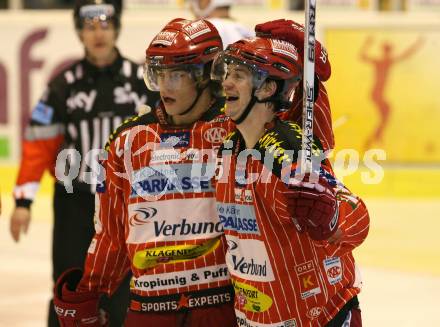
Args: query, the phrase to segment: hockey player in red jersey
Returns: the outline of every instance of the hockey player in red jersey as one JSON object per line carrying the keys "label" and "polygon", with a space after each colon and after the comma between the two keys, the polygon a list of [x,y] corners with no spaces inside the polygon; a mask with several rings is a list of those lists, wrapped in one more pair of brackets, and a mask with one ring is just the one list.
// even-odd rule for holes
{"label": "hockey player in red jersey", "polygon": [[357,327],[362,325],[357,295],[361,291],[352,251],[367,237],[369,226],[369,216],[363,201],[354,195],[335,179],[327,162],[320,157],[320,142],[316,138],[314,150],[316,182],[312,180],[310,174],[300,178],[296,173],[298,152],[301,148],[301,128],[295,122],[281,121],[276,116],[277,111],[290,105],[291,94],[301,77],[302,71],[298,52],[295,46],[283,40],[257,37],[236,42],[228,47],[214,62],[212,79],[222,80],[226,99],[225,112],[237,125],[237,129],[228,135],[219,151],[218,174],[216,185],[217,210],[224,229],[228,246],[226,259],[235,291],[235,307],[238,326],[254,327],[317,326],[338,327],[347,325]]}
{"label": "hockey player in red jersey", "polygon": [[[324,46],[316,39],[315,50],[315,93],[316,95],[314,109],[314,117],[315,135],[320,141],[324,150],[325,151],[334,149],[335,141],[332,126],[332,122],[330,106],[328,94],[323,82],[327,81],[331,75],[331,67],[327,52]],[[304,27],[301,25],[291,20],[281,19],[270,21],[256,25],[255,28],[256,35],[260,37],[280,39],[293,44],[298,50],[300,60],[303,61],[304,53],[303,54],[304,44]],[[300,127],[302,123],[303,89],[302,83],[298,83],[290,108],[285,112],[279,114],[281,118],[296,122]]]}
{"label": "hockey player in red jersey", "polygon": [[106,174],[105,182],[98,192],[95,220],[96,233],[89,247],[84,273],[77,269],[67,271],[59,280],[55,289],[55,302],[60,322],[66,326],[100,326],[96,306],[100,294],[112,294],[127,271],[132,270],[130,306],[124,326],[197,327],[232,327],[237,325],[233,305],[233,290],[225,262],[226,245],[221,224],[216,213],[214,189],[211,183],[215,162],[215,151],[232,127],[228,118],[220,115],[224,102],[215,98],[220,86],[210,81],[210,69],[214,56],[222,50],[222,42],[216,28],[206,20],[193,21],[174,19],[153,39],[147,50],[144,78],[149,89],[160,92],[161,104],[150,112],[126,122],[111,136],[107,147],[108,157],[104,163]]}

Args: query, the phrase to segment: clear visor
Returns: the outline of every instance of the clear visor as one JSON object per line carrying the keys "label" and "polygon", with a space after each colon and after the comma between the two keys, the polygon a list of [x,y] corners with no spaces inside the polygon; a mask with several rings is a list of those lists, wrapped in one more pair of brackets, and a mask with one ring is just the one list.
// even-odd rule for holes
{"label": "clear visor", "polygon": [[235,73],[243,69],[250,72],[252,80],[252,85],[254,89],[259,89],[269,75],[266,71],[260,69],[256,64],[250,63],[245,60],[240,59],[226,54],[222,52],[215,58],[212,66],[211,73],[211,79],[223,83],[228,77],[234,78],[234,76],[241,77]]}
{"label": "clear visor", "polygon": [[186,88],[195,86],[199,82],[203,80],[203,65],[194,65],[165,66],[152,63],[147,61],[144,65],[144,80],[148,89],[152,91],[160,91],[164,89],[173,90],[181,90]]}

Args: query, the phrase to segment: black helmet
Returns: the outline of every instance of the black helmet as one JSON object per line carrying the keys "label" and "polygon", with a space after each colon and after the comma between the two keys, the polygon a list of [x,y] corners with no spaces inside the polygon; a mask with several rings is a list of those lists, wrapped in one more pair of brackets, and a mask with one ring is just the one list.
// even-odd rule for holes
{"label": "black helmet", "polygon": [[78,30],[82,29],[84,20],[88,19],[91,20],[98,20],[103,21],[112,20],[117,31],[120,29],[122,6],[122,0],[76,0],[74,10],[74,18],[75,28]]}

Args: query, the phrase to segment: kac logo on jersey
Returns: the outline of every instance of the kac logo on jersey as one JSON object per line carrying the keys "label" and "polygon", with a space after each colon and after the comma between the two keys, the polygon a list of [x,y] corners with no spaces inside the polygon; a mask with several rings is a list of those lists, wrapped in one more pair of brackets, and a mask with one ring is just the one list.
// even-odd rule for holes
{"label": "kac logo on jersey", "polygon": [[227,130],[221,127],[212,127],[204,132],[204,139],[209,142],[212,143],[222,143],[227,134]]}
{"label": "kac logo on jersey", "polygon": [[322,307],[313,307],[309,310],[308,310],[307,314],[306,314],[309,319],[313,320],[317,318],[322,312]]}
{"label": "kac logo on jersey", "polygon": [[333,285],[341,281],[342,281],[342,265],[340,257],[333,257],[331,258],[327,258],[323,260],[323,262],[324,268],[326,272],[327,278],[330,284]]}
{"label": "kac logo on jersey", "polygon": [[173,147],[177,148],[182,147],[188,147],[190,143],[190,134],[189,130],[184,132],[166,133],[162,133],[160,136],[162,146],[171,148]]}

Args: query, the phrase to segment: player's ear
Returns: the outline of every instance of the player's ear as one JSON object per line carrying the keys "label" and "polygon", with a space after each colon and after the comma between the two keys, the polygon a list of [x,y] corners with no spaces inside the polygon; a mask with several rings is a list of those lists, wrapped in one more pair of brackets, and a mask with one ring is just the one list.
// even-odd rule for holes
{"label": "player's ear", "polygon": [[255,94],[259,100],[265,99],[273,96],[275,93],[277,89],[277,85],[275,81],[273,80],[266,80],[255,93]]}
{"label": "player's ear", "polygon": [[210,80],[205,78],[206,79],[204,79],[198,83],[198,87],[201,89],[202,89],[206,88],[209,84]]}

